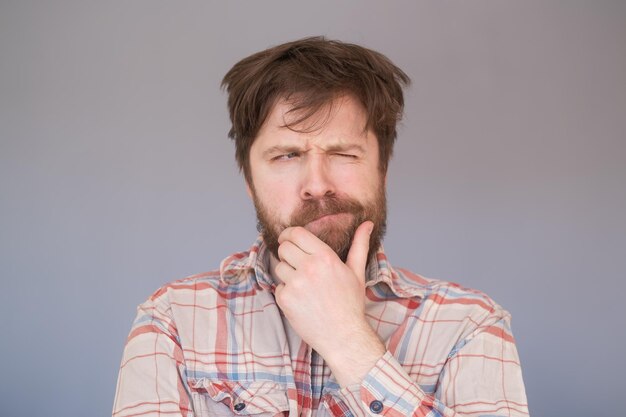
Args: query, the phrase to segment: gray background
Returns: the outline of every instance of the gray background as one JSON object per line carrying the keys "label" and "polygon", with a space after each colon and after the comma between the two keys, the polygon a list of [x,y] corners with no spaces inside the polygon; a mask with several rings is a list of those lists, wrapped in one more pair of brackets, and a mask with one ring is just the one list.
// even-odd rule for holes
{"label": "gray background", "polygon": [[408,1],[276,2],[67,1],[43,2],[1,0],[0,5],[0,387],[0,416],[107,416],[110,412],[121,351],[135,313],[134,307],[165,281],[216,268],[221,258],[232,252],[247,249],[256,236],[254,214],[235,166],[223,93],[218,88],[222,76],[237,60],[259,49],[304,36],[321,34],[379,49],[407,71],[414,83],[407,96],[407,110],[389,175],[389,230],[385,246],[392,262],[428,276],[455,281],[485,291],[511,312],[533,416],[623,416],[625,309],[623,301],[626,240],[626,3],[614,1]]}

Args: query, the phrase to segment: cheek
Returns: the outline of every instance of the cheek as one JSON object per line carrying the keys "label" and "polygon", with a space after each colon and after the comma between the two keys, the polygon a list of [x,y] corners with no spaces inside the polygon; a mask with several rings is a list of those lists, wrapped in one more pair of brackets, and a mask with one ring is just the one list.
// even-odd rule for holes
{"label": "cheek", "polygon": [[271,215],[278,218],[283,221],[288,219],[299,203],[299,199],[297,191],[291,184],[284,180],[264,181],[259,183],[256,188],[256,194],[258,199],[269,213]]}
{"label": "cheek", "polygon": [[373,174],[368,171],[353,171],[347,170],[344,172],[337,172],[335,178],[341,194],[346,194],[361,200],[368,200],[374,197],[377,193],[381,180],[378,173]]}
{"label": "cheek", "polygon": [[261,183],[259,192],[263,194],[268,201],[274,201],[276,205],[280,205],[285,200],[289,201],[293,196],[297,196],[296,188],[293,183],[288,180],[290,176],[276,176],[275,178],[267,179]]}

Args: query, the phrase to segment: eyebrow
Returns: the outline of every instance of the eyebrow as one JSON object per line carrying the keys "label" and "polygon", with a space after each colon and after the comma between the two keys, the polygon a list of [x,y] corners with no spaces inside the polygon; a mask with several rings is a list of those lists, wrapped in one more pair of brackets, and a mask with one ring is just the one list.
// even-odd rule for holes
{"label": "eyebrow", "polygon": [[[276,145],[269,148],[263,152],[263,156],[267,158],[273,155],[282,154],[286,154],[294,152],[304,152],[305,150],[301,147],[296,146],[292,145]],[[361,153],[365,153],[365,148],[359,144],[333,144],[324,149],[325,152],[348,152],[355,151]]]}
{"label": "eyebrow", "polygon": [[365,148],[359,144],[354,143],[352,144],[343,144],[331,145],[324,150],[327,152],[349,152],[354,151],[362,153],[365,153]]}

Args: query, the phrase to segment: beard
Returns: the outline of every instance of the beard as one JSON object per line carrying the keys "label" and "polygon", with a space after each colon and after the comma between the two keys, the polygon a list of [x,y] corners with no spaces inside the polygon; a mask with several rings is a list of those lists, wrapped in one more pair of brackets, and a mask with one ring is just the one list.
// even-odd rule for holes
{"label": "beard", "polygon": [[374,198],[370,201],[360,202],[356,199],[345,197],[330,196],[317,199],[303,200],[300,205],[292,214],[286,224],[282,222],[258,199],[256,192],[252,189],[253,200],[257,215],[257,229],[261,233],[266,245],[275,258],[279,260],[278,251],[279,244],[278,238],[284,229],[295,226],[306,227],[307,224],[324,216],[336,214],[349,214],[351,219],[347,222],[331,220],[318,230],[312,232],[331,248],[345,264],[357,228],[366,220],[372,221],[374,225],[370,238],[368,256],[368,263],[378,249],[386,231],[386,197],[384,187],[381,182]]}

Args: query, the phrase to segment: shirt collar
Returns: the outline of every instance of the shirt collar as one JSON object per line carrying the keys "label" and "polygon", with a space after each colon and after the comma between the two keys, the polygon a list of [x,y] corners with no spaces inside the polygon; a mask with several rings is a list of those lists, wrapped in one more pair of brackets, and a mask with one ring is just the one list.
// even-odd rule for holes
{"label": "shirt collar", "polygon": [[[234,285],[243,281],[249,276],[247,272],[254,271],[253,277],[258,285],[265,290],[274,291],[276,284],[269,272],[269,259],[270,253],[260,234],[248,251],[234,254],[224,259],[220,265],[220,278],[226,285]],[[423,297],[424,288],[412,285],[392,268],[381,244],[375,255],[377,262],[369,262],[366,272],[366,287],[371,287],[381,283],[386,283],[396,296],[403,298],[418,296]]]}

